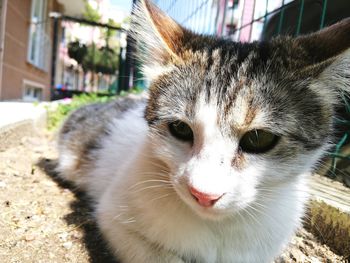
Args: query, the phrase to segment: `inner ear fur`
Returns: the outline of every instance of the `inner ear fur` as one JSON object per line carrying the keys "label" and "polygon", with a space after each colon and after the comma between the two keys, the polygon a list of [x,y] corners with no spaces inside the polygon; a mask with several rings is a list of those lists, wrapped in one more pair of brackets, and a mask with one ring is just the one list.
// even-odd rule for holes
{"label": "inner ear fur", "polygon": [[156,6],[147,0],[144,0],[140,2],[143,6],[146,14],[156,35],[163,44],[163,46],[169,54],[175,57],[179,55],[181,48],[183,45],[184,34],[188,32],[167,15]]}
{"label": "inner ear fur", "polygon": [[141,60],[149,67],[156,66],[163,66],[169,63],[180,59],[185,45],[185,40],[191,37],[192,33],[181,26],[156,6],[148,0],[141,0],[134,11],[133,25],[133,36],[136,41],[142,48],[141,52],[138,55]]}

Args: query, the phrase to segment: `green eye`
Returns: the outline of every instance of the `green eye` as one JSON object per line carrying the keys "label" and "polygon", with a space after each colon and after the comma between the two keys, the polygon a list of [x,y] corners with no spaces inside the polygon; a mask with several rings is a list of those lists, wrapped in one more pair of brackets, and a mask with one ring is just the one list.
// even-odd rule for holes
{"label": "green eye", "polygon": [[262,153],[264,153],[274,148],[278,141],[279,137],[269,132],[262,130],[252,130],[248,132],[241,138],[239,146],[244,152],[257,154]]}
{"label": "green eye", "polygon": [[176,138],[183,141],[188,141],[192,142],[193,140],[193,132],[189,125],[188,126],[185,122],[179,121],[175,121],[168,124],[168,125],[170,133]]}

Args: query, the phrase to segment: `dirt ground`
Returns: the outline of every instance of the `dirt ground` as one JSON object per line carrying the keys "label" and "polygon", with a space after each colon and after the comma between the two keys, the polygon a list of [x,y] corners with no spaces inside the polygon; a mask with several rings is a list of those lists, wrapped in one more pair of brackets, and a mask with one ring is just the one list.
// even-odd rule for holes
{"label": "dirt ground", "polygon": [[[88,200],[83,193],[76,192],[72,186],[57,179],[54,169],[56,156],[54,136],[49,133],[23,138],[20,144],[0,152],[0,262],[19,262],[23,263],[32,262],[83,262],[104,263],[115,262],[96,227]],[[311,234],[302,229],[294,238],[289,247],[276,262],[345,262],[326,247],[319,244]]]}

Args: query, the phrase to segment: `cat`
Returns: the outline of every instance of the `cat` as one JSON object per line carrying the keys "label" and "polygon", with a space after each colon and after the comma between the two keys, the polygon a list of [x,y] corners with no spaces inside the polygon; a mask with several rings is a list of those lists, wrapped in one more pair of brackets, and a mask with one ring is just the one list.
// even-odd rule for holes
{"label": "cat", "polygon": [[84,107],[71,114],[60,130],[58,142],[59,156],[58,170],[62,178],[73,182],[78,188],[87,192],[94,202],[97,223],[116,258],[123,262],[172,262],[271,262],[288,243],[295,230],[299,227],[307,199],[307,177],[332,144],[335,113],[350,85],[350,18],[315,33],[295,38],[278,37],[268,42],[238,43],[209,36],[198,35],[182,27],[149,1],[143,0],[134,11],[133,35],[140,48],[139,58],[143,62],[145,75],[150,81],[148,98],[124,98],[105,104],[96,104]]}

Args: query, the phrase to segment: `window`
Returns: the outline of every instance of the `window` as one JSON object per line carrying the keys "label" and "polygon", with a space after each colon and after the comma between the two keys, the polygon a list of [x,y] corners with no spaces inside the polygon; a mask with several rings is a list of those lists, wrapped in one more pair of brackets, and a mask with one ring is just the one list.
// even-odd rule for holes
{"label": "window", "polygon": [[33,82],[28,80],[24,80],[23,100],[24,101],[34,102],[35,101],[41,101],[43,98],[43,90],[44,86],[38,83]]}
{"label": "window", "polygon": [[29,32],[28,58],[29,62],[38,67],[45,70],[47,69],[47,61],[49,53],[50,41],[49,37],[46,31],[46,26],[48,21],[47,12],[47,0],[32,0],[31,16]]}

